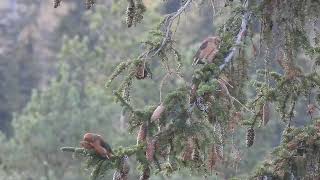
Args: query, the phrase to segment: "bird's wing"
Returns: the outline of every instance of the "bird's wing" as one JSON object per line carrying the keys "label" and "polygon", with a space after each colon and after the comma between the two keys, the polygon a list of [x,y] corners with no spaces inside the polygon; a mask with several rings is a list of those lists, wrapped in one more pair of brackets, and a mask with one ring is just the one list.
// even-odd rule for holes
{"label": "bird's wing", "polygon": [[217,46],[214,42],[210,41],[212,42],[208,42],[207,46],[203,51],[204,57],[205,59],[210,60],[211,57],[214,51],[217,50]]}
{"label": "bird's wing", "polygon": [[208,40],[204,40],[206,41],[203,41],[200,47],[194,56],[194,60],[192,65],[198,64],[199,60],[203,59],[204,57],[203,50],[205,50],[207,48],[208,44]]}
{"label": "bird's wing", "polygon": [[113,153],[111,148],[110,145],[103,140],[101,138],[100,142],[101,146],[107,150],[108,152]]}
{"label": "bird's wing", "polygon": [[98,153],[101,157],[105,157],[109,158],[108,155],[108,154],[107,150],[103,147],[100,145],[98,141],[94,141],[96,142],[90,143],[94,148],[97,154]]}

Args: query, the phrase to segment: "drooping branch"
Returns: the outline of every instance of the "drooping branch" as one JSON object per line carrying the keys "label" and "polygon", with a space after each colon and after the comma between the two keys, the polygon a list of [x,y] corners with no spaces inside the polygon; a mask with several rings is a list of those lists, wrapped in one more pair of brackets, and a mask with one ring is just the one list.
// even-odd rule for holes
{"label": "drooping branch", "polygon": [[152,56],[154,56],[158,54],[165,46],[169,39],[171,39],[171,28],[175,19],[176,19],[184,12],[187,7],[191,4],[192,0],[189,0],[175,12],[168,15],[166,18],[164,25],[165,33],[165,37],[164,37],[160,46],[155,52]]}
{"label": "drooping branch", "polygon": [[251,16],[251,14],[250,12],[246,12],[243,16],[241,26],[241,28],[238,34],[234,45],[231,49],[229,53],[224,60],[224,63],[219,66],[219,69],[222,70],[224,69],[227,64],[229,64],[233,58],[236,52],[237,48],[241,43],[243,38],[246,34],[248,28],[248,24]]}

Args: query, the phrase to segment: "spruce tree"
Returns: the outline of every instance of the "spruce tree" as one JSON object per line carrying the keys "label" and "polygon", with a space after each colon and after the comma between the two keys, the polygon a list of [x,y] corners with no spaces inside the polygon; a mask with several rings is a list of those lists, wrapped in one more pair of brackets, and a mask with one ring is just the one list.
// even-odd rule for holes
{"label": "spruce tree", "polygon": [[[238,160],[242,157],[234,140],[237,135],[236,128],[245,129],[247,134],[242,137],[248,147],[253,149],[258,130],[278,118],[285,125],[280,146],[276,148],[271,159],[266,161],[250,179],[318,179],[320,172],[319,166],[320,134],[319,121],[317,117],[320,81],[319,71],[320,59],[319,32],[319,14],[320,2],[315,0],[283,0],[275,1],[269,0],[207,1],[182,0],[177,11],[164,16],[158,26],[148,32],[148,38],[143,42],[144,48],[141,54],[126,61],[121,62],[111,75],[106,85],[109,90],[113,92],[115,99],[123,108],[121,113],[128,123],[128,132],[137,132],[137,144],[126,147],[111,147],[99,135],[85,136],[82,142],[82,147],[63,147],[61,150],[85,157],[89,167],[92,167],[91,179],[100,179],[109,169],[114,171],[114,179],[124,180],[128,178],[129,169],[136,169],[129,166],[128,160],[134,157],[139,163],[140,179],[147,179],[155,173],[161,173],[168,175],[185,168],[200,176],[206,176],[214,172],[222,172],[231,165],[231,159]],[[191,11],[206,4],[211,4],[214,12],[213,17],[226,16],[228,18],[213,35],[220,40],[209,53],[215,52],[211,60],[198,65],[184,64],[183,56],[176,47],[176,31],[179,27],[180,18]],[[152,81],[154,78],[161,78],[160,89],[160,103],[138,108],[133,101],[144,97],[133,96],[133,85],[139,81]],[[142,0],[128,0],[126,15],[127,28],[134,28],[143,22],[143,15],[147,11]],[[155,69],[156,64],[161,64],[166,73],[163,77],[159,77]],[[171,92],[165,92],[164,86],[173,78],[175,86]],[[195,57],[200,59],[202,52],[210,42],[205,40]],[[192,72],[192,78],[185,77],[181,70],[182,66]],[[118,77],[120,81],[115,89],[112,85]],[[305,115],[297,114],[298,108],[304,109]],[[94,2],[88,1],[85,5],[92,8]],[[301,56],[307,59],[308,64],[302,64]],[[271,116],[273,108],[279,117]],[[298,127],[296,121],[303,122],[303,127]]]}

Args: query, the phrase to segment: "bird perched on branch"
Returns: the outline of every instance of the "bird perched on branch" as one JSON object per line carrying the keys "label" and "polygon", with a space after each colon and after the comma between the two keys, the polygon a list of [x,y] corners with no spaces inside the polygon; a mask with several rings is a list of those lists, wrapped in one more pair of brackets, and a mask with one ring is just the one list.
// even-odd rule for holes
{"label": "bird perched on branch", "polygon": [[100,135],[92,133],[86,133],[83,138],[83,141],[80,142],[80,144],[83,148],[91,150],[92,148],[98,154],[102,157],[109,159],[112,157],[113,153],[111,148],[109,144],[104,141]]}
{"label": "bird perched on branch", "polygon": [[196,53],[194,57],[194,60],[192,65],[209,63],[213,63],[214,60],[216,56],[219,51],[219,47],[221,40],[220,38],[215,36],[210,36],[212,37],[208,37],[202,42],[200,47]]}

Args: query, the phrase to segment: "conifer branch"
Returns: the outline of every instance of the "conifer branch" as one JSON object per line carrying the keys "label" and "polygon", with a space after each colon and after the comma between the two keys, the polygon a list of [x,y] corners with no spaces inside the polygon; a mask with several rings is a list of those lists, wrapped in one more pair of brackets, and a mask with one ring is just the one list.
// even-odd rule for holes
{"label": "conifer branch", "polygon": [[165,28],[165,37],[164,37],[160,46],[151,57],[155,56],[156,55],[164,48],[166,44],[171,38],[171,28],[175,19],[176,19],[184,12],[187,7],[191,4],[192,0],[189,0],[175,12],[170,14],[167,16],[164,24]]}
{"label": "conifer branch", "polygon": [[223,70],[228,63],[232,60],[236,52],[237,48],[241,43],[243,38],[246,34],[248,27],[249,20],[251,16],[251,14],[250,12],[246,12],[243,16],[241,26],[241,28],[239,32],[235,41],[235,44],[231,49],[229,53],[224,60],[224,63],[219,66],[219,69],[222,70]]}
{"label": "conifer branch", "polygon": [[125,101],[127,100],[124,100],[122,96],[117,92],[114,92],[115,97],[120,101],[123,107],[125,107],[132,112],[134,112],[134,110],[132,106]]}

